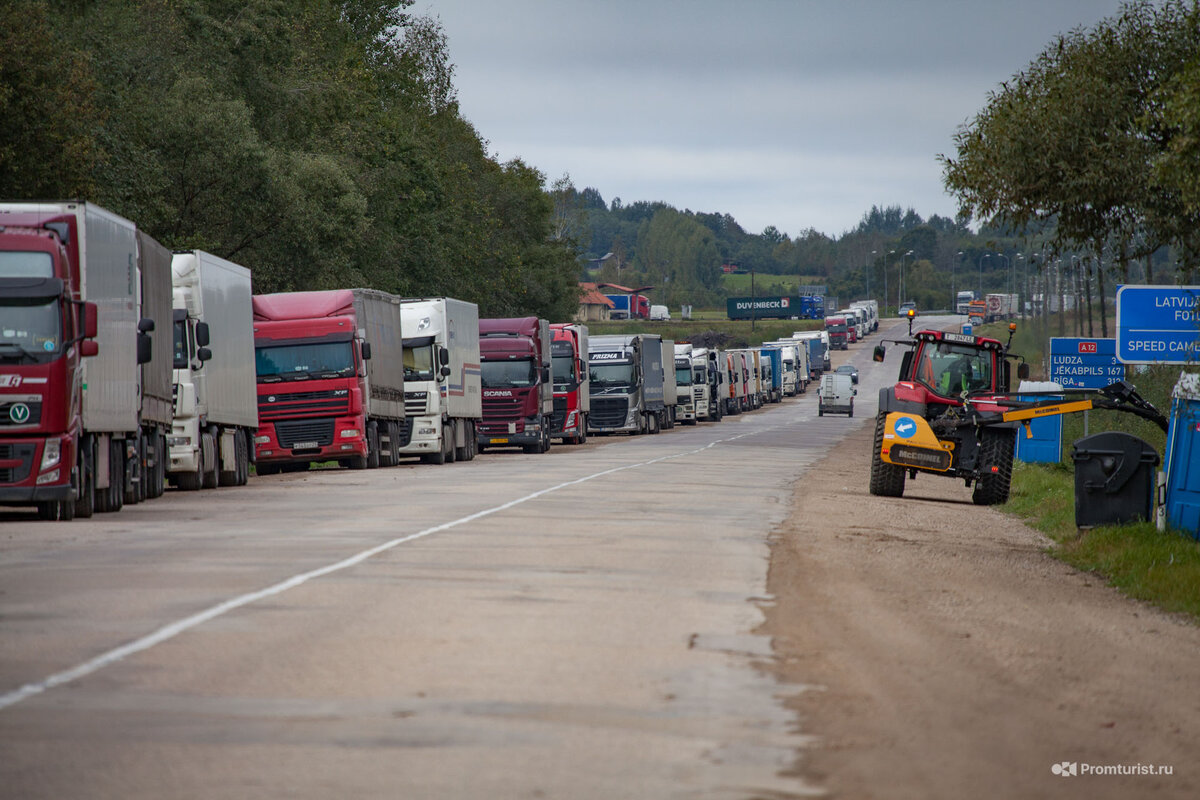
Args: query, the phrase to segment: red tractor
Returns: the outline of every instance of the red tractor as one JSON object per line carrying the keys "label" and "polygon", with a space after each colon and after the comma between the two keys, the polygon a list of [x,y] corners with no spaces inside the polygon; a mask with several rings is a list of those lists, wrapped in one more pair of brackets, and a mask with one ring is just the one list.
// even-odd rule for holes
{"label": "red tractor", "polygon": [[[903,356],[898,383],[880,391],[869,486],[873,495],[901,497],[907,480],[921,472],[963,479],[968,487],[974,486],[972,501],[979,506],[1005,503],[1009,495],[1017,430],[1030,419],[1096,408],[1119,409],[1150,419],[1165,430],[1167,421],[1124,380],[1096,392],[1067,391],[1054,393],[1084,399],[1020,401],[1009,396],[1012,360],[1018,361],[1017,376],[1023,379],[1029,375],[1028,364],[1008,351],[1016,324],[1010,324],[1008,343],[986,337],[927,330],[912,334],[910,313],[910,339],[895,342],[912,348]],[[873,360],[884,361],[884,345],[876,346]]]}

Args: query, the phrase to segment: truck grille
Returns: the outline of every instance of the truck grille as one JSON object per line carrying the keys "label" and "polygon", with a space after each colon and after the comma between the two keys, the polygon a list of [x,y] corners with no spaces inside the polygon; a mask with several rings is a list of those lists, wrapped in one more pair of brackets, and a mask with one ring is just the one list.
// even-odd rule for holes
{"label": "truck grille", "polygon": [[0,426],[30,425],[40,423],[41,419],[42,405],[40,401],[14,401],[8,402],[0,402]]}
{"label": "truck grille", "polygon": [[620,427],[624,425],[629,407],[627,398],[616,398],[592,397],[591,404],[590,422],[596,427]]}
{"label": "truck grille", "polygon": [[427,414],[428,404],[428,392],[406,392],[404,403],[406,416],[421,416]]}
{"label": "truck grille", "polygon": [[288,420],[280,421],[275,423],[276,437],[281,447],[288,448],[294,448],[297,443],[316,443],[316,446],[327,446],[333,443],[334,431],[334,418],[320,418],[318,419]]}
{"label": "truck grille", "polygon": [[488,421],[505,420],[515,420],[520,418],[524,399],[521,395],[512,397],[484,397],[482,403],[483,418]]}
{"label": "truck grille", "polygon": [[552,432],[557,433],[563,432],[568,408],[568,403],[567,398],[554,397],[554,401],[552,420]]}
{"label": "truck grille", "polygon": [[19,464],[7,466],[0,466],[0,484],[18,483],[27,479],[31,472],[36,451],[36,444],[31,443],[27,444],[0,444],[0,462],[9,461],[19,461]]}
{"label": "truck grille", "polygon": [[335,416],[349,414],[349,390],[325,390],[307,392],[259,394],[259,421],[269,421],[282,420],[298,416],[307,416],[315,414]]}

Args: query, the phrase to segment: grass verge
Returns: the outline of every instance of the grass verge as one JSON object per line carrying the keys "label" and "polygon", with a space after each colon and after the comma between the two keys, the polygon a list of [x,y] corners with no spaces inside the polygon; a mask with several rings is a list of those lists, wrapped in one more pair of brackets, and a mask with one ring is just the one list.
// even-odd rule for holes
{"label": "grass verge", "polygon": [[1194,622],[1200,622],[1200,542],[1173,531],[1159,532],[1152,522],[1100,527],[1084,531],[1076,528],[1074,520],[1074,470],[1067,464],[1019,464],[1015,465],[1010,501],[1001,509],[1016,515],[1052,539],[1049,554],[1081,570],[1094,573],[1129,596],[1146,601],[1166,611],[1185,614]]}

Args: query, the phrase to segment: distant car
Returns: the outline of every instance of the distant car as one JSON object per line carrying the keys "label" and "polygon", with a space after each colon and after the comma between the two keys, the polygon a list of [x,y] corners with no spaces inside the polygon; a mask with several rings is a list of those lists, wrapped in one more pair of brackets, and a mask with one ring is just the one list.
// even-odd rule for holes
{"label": "distant car", "polygon": [[849,375],[851,378],[852,384],[858,384],[859,380],[859,374],[857,368],[850,364],[845,364],[838,367],[834,370],[837,373]]}
{"label": "distant car", "polygon": [[909,310],[916,311],[916,307],[915,303],[909,302],[904,302],[899,307],[897,316],[903,317],[907,316]]}

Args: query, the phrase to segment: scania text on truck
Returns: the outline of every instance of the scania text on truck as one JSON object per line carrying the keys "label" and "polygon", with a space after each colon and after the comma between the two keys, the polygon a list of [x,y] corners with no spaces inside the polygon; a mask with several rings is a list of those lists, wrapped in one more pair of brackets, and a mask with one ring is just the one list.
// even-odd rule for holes
{"label": "scania text on truck", "polygon": [[587,421],[590,411],[590,387],[588,364],[588,328],[582,324],[564,323],[551,324],[552,336],[551,350],[552,356],[552,373],[554,388],[554,411],[551,437],[560,438],[571,444],[585,444],[587,437]]}
{"label": "scania text on truck", "polygon": [[176,253],[172,260],[174,290],[173,337],[174,422],[167,442],[169,450],[168,479],[184,491],[247,483],[258,424],[251,277],[247,268],[198,250]]}
{"label": "scania text on truck", "polygon": [[480,319],[480,342],[483,404],[483,417],[477,439],[480,451],[487,447],[521,447],[527,454],[544,453],[550,449],[554,398],[553,392],[550,330],[548,321],[536,317]]}
{"label": "scania text on truck", "polygon": [[311,463],[334,460],[351,470],[393,465],[396,461],[401,427],[405,419],[401,311],[401,299],[388,293],[362,288],[258,295],[252,297],[259,419],[259,428],[255,437],[258,474],[307,469]]}
{"label": "scania text on truck", "polygon": [[481,368],[478,308],[476,304],[450,298],[402,298],[403,353],[405,417],[399,432],[399,456],[419,456],[424,463],[440,464],[472,460],[477,452],[477,428],[482,419]]}
{"label": "scania text on truck", "polygon": [[649,334],[594,336],[589,339],[589,365],[591,392],[590,430],[594,433],[658,433],[665,408],[663,393],[663,349],[661,336]]}
{"label": "scania text on truck", "polygon": [[170,254],[131,222],[100,207],[81,201],[0,204],[0,505],[35,505],[42,519],[66,519],[120,509],[125,502],[159,495],[165,466],[165,438],[171,414],[169,346],[155,347],[154,331],[170,336]]}

